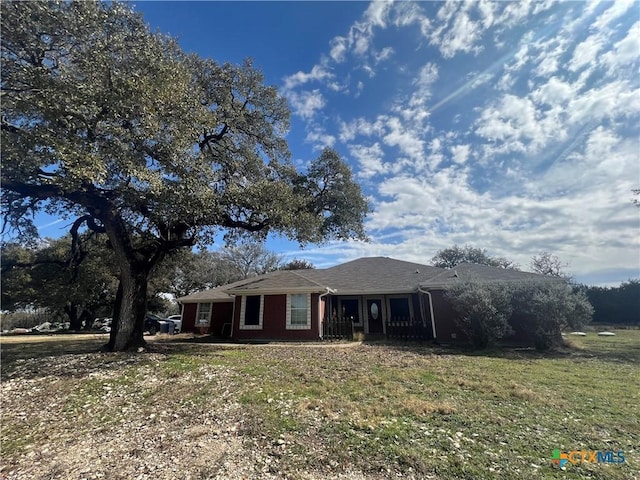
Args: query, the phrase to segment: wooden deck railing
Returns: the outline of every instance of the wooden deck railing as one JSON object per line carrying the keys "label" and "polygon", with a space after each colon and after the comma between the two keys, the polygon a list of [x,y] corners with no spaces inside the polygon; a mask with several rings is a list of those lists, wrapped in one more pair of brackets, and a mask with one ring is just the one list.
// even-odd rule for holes
{"label": "wooden deck railing", "polygon": [[388,320],[386,324],[386,334],[389,339],[406,340],[425,340],[429,338],[429,328],[421,322],[416,322],[413,318],[407,317],[395,317]]}
{"label": "wooden deck railing", "polygon": [[341,339],[352,340],[354,337],[354,328],[353,321],[348,318],[344,319],[331,319],[323,321],[323,339],[330,340]]}

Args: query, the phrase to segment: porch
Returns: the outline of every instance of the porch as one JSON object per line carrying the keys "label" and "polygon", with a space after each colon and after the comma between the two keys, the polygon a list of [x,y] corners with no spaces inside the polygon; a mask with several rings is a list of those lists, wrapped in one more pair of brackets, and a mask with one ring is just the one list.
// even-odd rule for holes
{"label": "porch", "polygon": [[429,309],[428,299],[417,292],[405,294],[367,295],[331,295],[323,298],[322,338],[326,340],[346,339],[351,341],[360,331],[366,339],[381,338],[401,340],[428,340],[433,339]]}

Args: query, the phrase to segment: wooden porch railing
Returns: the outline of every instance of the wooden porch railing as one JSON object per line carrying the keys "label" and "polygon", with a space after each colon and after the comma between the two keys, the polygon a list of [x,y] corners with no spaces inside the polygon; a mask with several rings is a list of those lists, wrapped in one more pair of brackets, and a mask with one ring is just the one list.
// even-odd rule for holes
{"label": "wooden porch railing", "polygon": [[323,321],[323,339],[330,340],[334,340],[338,339],[345,340],[352,340],[354,337],[354,328],[353,321],[349,318],[336,318]]}
{"label": "wooden porch railing", "polygon": [[388,320],[386,324],[386,334],[389,339],[406,340],[427,340],[429,337],[429,329],[421,322],[416,322],[413,318],[407,317],[395,317]]}

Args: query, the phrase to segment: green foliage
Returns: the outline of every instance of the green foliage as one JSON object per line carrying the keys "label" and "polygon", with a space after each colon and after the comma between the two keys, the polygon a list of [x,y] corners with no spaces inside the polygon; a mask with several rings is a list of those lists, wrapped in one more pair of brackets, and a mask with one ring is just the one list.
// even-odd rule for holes
{"label": "green foliage", "polygon": [[453,247],[442,249],[431,260],[433,266],[450,269],[461,263],[468,263],[492,266],[502,268],[506,268],[518,270],[519,266],[513,262],[502,257],[492,257],[488,255],[485,249],[476,248],[468,245],[461,247],[455,244]]}
{"label": "green foliage", "polygon": [[545,350],[562,343],[561,331],[568,328],[578,329],[592,320],[593,308],[583,292],[575,291],[565,281],[555,281],[553,282],[534,282],[518,285],[513,292],[514,312],[529,321],[522,327],[533,330],[535,346],[538,350]]}
{"label": "green foliage", "polygon": [[604,324],[640,325],[640,279],[631,279],[617,287],[599,287],[591,286],[579,287],[586,295],[589,301],[594,307],[593,323]]}
{"label": "green foliage", "polygon": [[559,280],[514,284],[497,283],[491,284],[474,281],[462,282],[453,286],[447,290],[446,297],[457,314],[456,321],[457,325],[472,341],[475,347],[482,348],[486,347],[512,332],[520,332],[531,338],[537,349],[544,350],[560,344],[562,340],[561,333],[565,328],[577,329],[590,321],[593,313],[593,308],[583,292],[574,290],[566,282]]}
{"label": "green foliage", "polygon": [[12,232],[30,238],[37,236],[32,214],[43,209],[62,218],[75,218],[73,230],[83,226],[108,236],[120,274],[122,293],[117,299],[110,349],[134,348],[143,343],[142,328],[149,274],[169,252],[196,244],[207,245],[223,230],[230,241],[245,234],[263,237],[274,231],[302,243],[351,238],[365,238],[363,222],[368,207],[346,163],[333,151],[325,150],[303,175],[291,164],[285,136],[289,127],[289,111],[285,101],[272,86],[264,85],[264,76],[247,61],[241,65],[222,64],[184,53],[174,40],[150,31],[144,21],[125,4],[114,2],[11,2],[3,6],[2,19],[1,85],[3,105],[2,130],[2,212]]}
{"label": "green foliage", "polygon": [[112,310],[117,286],[117,273],[114,267],[113,253],[106,245],[104,241],[93,236],[81,235],[82,247],[81,258],[72,256],[71,237],[67,235],[58,239],[46,239],[37,249],[14,244],[3,246],[2,258],[3,266],[3,309],[14,310],[22,308],[46,308],[53,317],[67,317],[72,329],[79,329],[82,321],[91,322],[99,309],[107,307]]}
{"label": "green foliage", "polygon": [[279,269],[284,270],[295,270],[316,269],[315,265],[308,261],[303,259],[293,259],[285,264]]}
{"label": "green foliage", "polygon": [[492,285],[469,281],[456,284],[446,291],[445,297],[457,314],[456,321],[457,326],[471,339],[475,347],[484,348],[495,343],[499,339],[509,333],[510,329],[508,321],[511,315],[510,289],[504,285]]}

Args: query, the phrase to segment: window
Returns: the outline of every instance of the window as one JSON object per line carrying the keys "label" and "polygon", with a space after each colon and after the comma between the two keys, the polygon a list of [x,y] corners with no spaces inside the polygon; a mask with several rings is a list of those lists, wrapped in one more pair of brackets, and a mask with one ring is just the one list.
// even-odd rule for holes
{"label": "window", "polygon": [[211,316],[212,308],[212,303],[199,303],[197,308],[196,321],[196,327],[205,327],[210,325]]}
{"label": "window", "polygon": [[262,329],[262,325],[264,302],[264,297],[260,295],[252,295],[248,296],[243,296],[241,300],[240,325],[240,329]]}
{"label": "window", "polygon": [[311,323],[310,294],[292,294],[287,296],[287,320],[286,325],[287,329],[311,329]]}
{"label": "window", "polygon": [[409,298],[405,297],[393,297],[389,299],[389,303],[390,319],[393,321],[409,321],[411,318],[411,309],[410,305]]}
{"label": "window", "polygon": [[360,318],[360,303],[358,298],[341,298],[340,303],[339,319],[344,320],[351,320],[353,324],[358,326],[362,326],[363,324]]}

